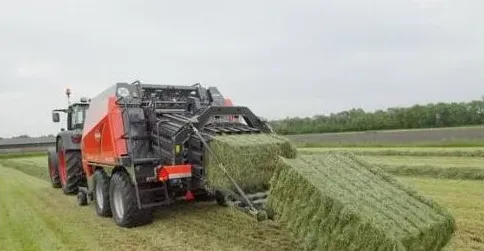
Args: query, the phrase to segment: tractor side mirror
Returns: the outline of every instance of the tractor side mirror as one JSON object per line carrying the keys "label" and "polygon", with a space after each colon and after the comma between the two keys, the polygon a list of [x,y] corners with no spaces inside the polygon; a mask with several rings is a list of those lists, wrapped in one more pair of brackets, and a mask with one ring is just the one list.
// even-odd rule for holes
{"label": "tractor side mirror", "polygon": [[58,112],[53,112],[52,115],[52,121],[56,123],[60,122],[60,116]]}

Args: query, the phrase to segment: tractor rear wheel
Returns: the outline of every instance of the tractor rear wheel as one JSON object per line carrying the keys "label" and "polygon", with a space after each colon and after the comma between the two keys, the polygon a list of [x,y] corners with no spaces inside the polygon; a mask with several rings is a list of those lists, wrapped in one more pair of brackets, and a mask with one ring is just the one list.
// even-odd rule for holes
{"label": "tractor rear wheel", "polygon": [[112,174],[110,186],[110,203],[114,221],[118,226],[123,227],[130,228],[152,223],[152,215],[150,210],[140,210],[138,207],[137,198],[135,188],[128,174],[122,170]]}
{"label": "tractor rear wheel", "polygon": [[48,162],[49,174],[51,182],[51,184],[53,188],[59,188],[61,187],[61,183],[59,174],[58,165],[58,159],[55,150],[49,150],[48,155]]}
{"label": "tractor rear wheel", "polygon": [[58,159],[59,163],[58,168],[60,179],[62,189],[65,194],[77,194],[79,186],[82,185],[85,178],[83,172],[81,161],[81,152],[77,150],[65,150],[62,145],[62,139],[58,145]]}
{"label": "tractor rear wheel", "polygon": [[97,169],[94,173],[94,198],[96,210],[97,215],[104,217],[109,217],[112,215],[111,212],[109,194],[110,179],[108,175],[104,171],[103,169]]}

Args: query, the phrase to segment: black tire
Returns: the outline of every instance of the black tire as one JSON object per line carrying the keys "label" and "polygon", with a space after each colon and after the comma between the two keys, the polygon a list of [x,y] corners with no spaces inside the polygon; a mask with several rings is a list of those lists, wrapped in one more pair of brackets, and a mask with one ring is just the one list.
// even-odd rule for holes
{"label": "black tire", "polygon": [[193,193],[195,201],[200,202],[202,202],[213,201],[215,198],[214,194],[211,193],[207,191],[203,190],[197,190],[199,191],[194,191]]}
{"label": "black tire", "polygon": [[235,199],[236,197],[235,193],[232,192],[228,190],[216,190],[214,196],[216,201],[218,205],[223,206],[230,206]]}
{"label": "black tire", "polygon": [[117,225],[121,227],[130,228],[145,225],[151,223],[153,218],[150,210],[140,210],[138,207],[136,193],[134,185],[133,185],[129,176],[125,171],[118,171],[112,175],[110,185],[110,202],[113,219]]}
{"label": "black tire", "polygon": [[55,150],[49,150],[48,155],[48,169],[52,187],[55,188],[59,188],[61,187],[61,183],[59,174],[58,165],[58,159]]}
{"label": "black tire", "polygon": [[218,205],[223,206],[227,206],[227,198],[224,193],[218,190],[215,193],[215,199]]}
{"label": "black tire", "polygon": [[88,203],[87,197],[86,193],[85,193],[81,191],[79,191],[77,195],[77,197],[78,205],[83,206],[87,205]]}
{"label": "black tire", "polygon": [[108,217],[112,216],[111,211],[109,195],[110,180],[109,176],[105,173],[103,169],[98,169],[94,171],[93,189],[93,197],[95,202],[96,212],[98,216],[104,217]]}
{"label": "black tire", "polygon": [[[85,176],[82,167],[81,156],[81,152],[78,150],[65,150],[62,145],[62,140],[60,140],[58,146],[59,171],[62,188],[64,194],[77,194],[79,186],[85,183]],[[62,170],[64,166],[65,170]]]}

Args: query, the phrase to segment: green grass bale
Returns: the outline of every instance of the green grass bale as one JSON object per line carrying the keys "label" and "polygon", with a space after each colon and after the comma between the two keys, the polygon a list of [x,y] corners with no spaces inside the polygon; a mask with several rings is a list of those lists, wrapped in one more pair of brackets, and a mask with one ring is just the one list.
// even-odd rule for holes
{"label": "green grass bale", "polygon": [[301,156],[295,159],[281,159],[282,165],[276,171],[271,181],[271,187],[268,204],[275,212],[279,221],[293,232],[296,237],[303,242],[307,250],[379,250],[418,251],[439,250],[447,244],[455,230],[455,219],[444,209],[429,199],[419,195],[413,190],[404,186],[380,169],[365,163],[350,153],[329,153]]}
{"label": "green grass bale", "polygon": [[[241,135],[231,135],[217,136],[210,142],[210,146],[217,157],[242,189],[248,192],[266,190],[269,188],[269,182],[276,168],[280,165],[279,160],[281,156],[288,158],[295,158],[297,152],[293,145],[286,138],[273,134],[243,134]],[[213,157],[207,151],[205,154],[205,165],[207,174],[207,178],[211,186],[216,188],[233,189],[232,185]]]}

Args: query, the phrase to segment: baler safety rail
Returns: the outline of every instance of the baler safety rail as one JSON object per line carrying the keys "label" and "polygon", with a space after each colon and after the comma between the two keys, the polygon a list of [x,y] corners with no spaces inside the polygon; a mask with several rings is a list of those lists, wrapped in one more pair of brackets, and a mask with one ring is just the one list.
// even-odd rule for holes
{"label": "baler safety rail", "polygon": [[248,127],[258,129],[263,132],[272,132],[272,130],[257,116],[248,108],[243,106],[209,106],[198,113],[194,116],[194,120],[197,128],[201,130],[209,123],[210,119],[216,116],[241,116],[245,121]]}

